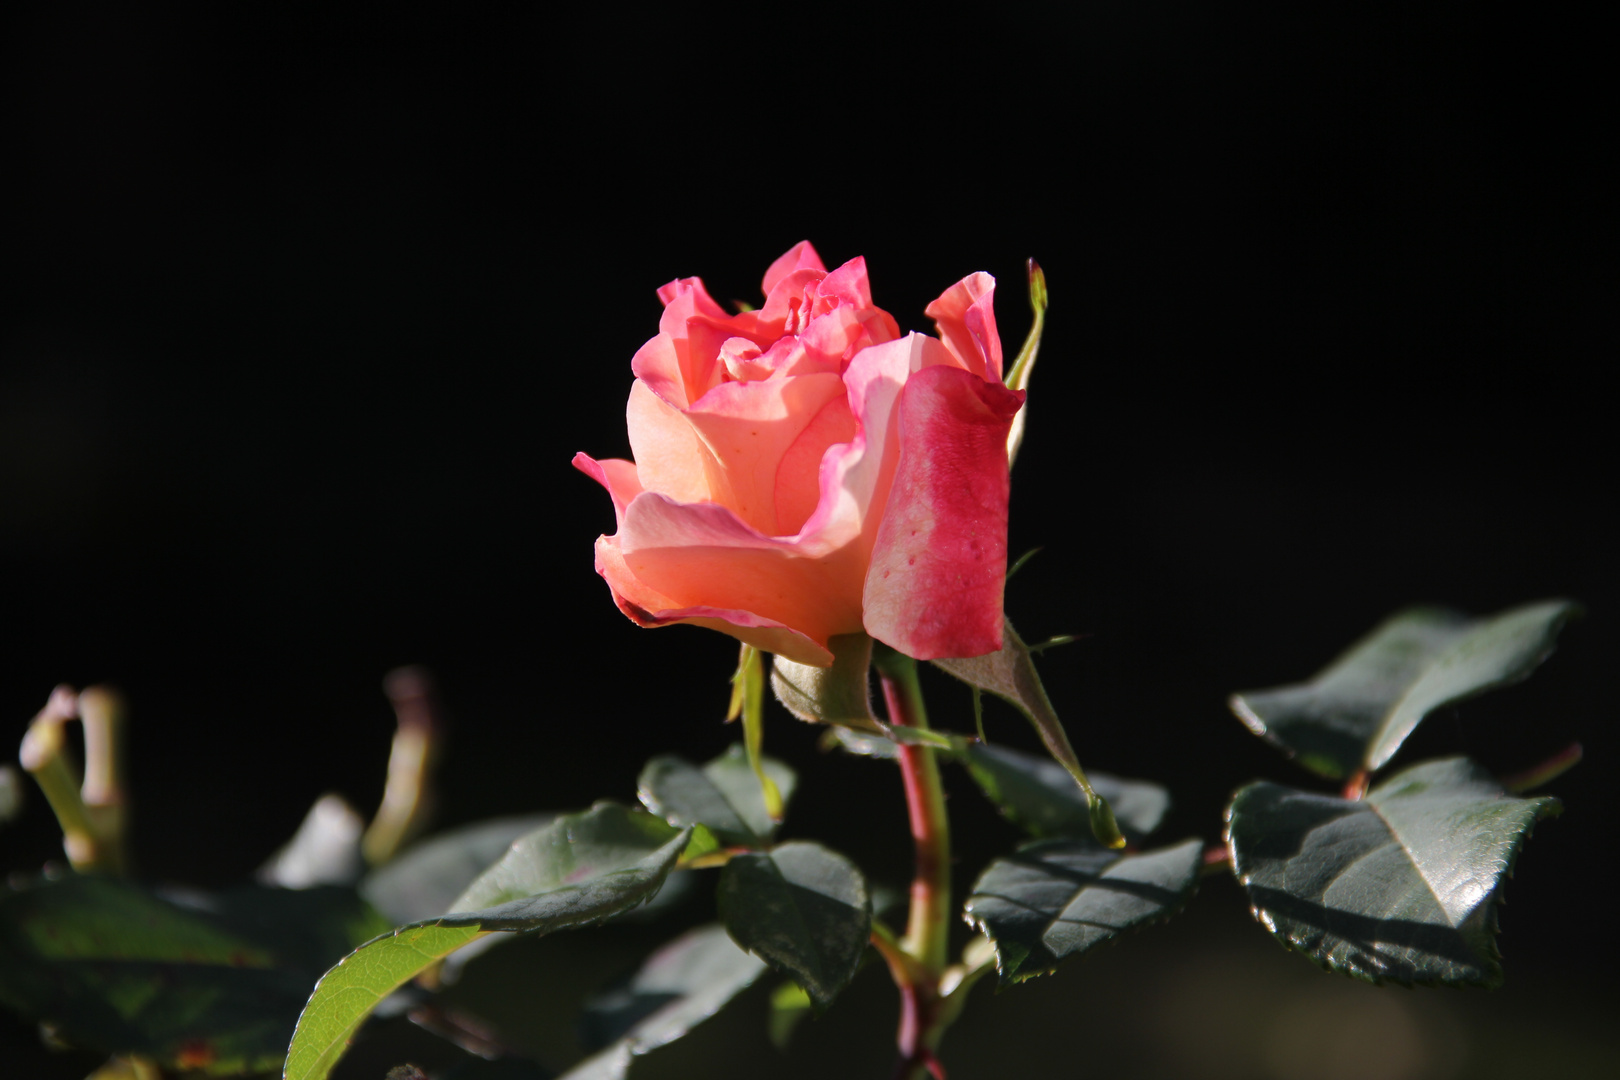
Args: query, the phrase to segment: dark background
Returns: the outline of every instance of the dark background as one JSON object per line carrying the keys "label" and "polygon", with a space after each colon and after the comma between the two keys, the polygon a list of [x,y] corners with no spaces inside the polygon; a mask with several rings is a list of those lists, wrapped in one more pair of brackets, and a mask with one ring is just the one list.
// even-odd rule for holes
{"label": "dark background", "polygon": [[[1230,881],[1212,881],[1182,919],[1014,993],[981,996],[946,1046],[953,1078],[1067,1072],[1092,1053],[1116,1076],[1595,1075],[1614,1063],[1611,937],[1600,891],[1613,852],[1611,658],[1620,644],[1609,443],[1614,399],[1598,379],[1616,358],[1614,92],[1607,36],[1556,11],[1477,5],[1398,14],[1092,4],[1054,24],[1022,8],[913,19],[798,7],[763,22],[756,11],[301,12],[286,7],[120,11],[57,5],[12,13],[3,41],[9,199],[0,346],[0,720],[16,739],[55,683],[113,682],[130,700],[136,855],[146,877],[217,887],[244,878],[327,789],[375,805],[392,724],[380,676],[407,661],[433,668],[452,724],[440,823],[631,796],[640,762],[657,751],[709,757],[736,736],[719,724],[734,647],[708,631],[634,629],[591,570],[591,540],[613,523],[606,494],[567,465],[574,451],[622,456],[630,355],[656,329],[658,284],[700,274],[717,297],[755,300],[764,266],[804,237],[832,264],[865,254],[878,303],[918,330],[926,302],[969,271],[991,270],[1008,351],[1027,329],[1023,258],[1043,262],[1053,302],[1013,492],[1012,549],[1045,548],[1008,588],[1008,610],[1029,636],[1089,634],[1044,661],[1049,688],[1086,763],[1170,784],[1178,803],[1165,835],[1217,836],[1224,796],[1254,776],[1312,783],[1229,718],[1226,693],[1305,677],[1389,611],[1418,600],[1484,613],[1547,595],[1575,596],[1590,609],[1535,680],[1432,718],[1401,758],[1463,751],[1510,773],[1581,739],[1588,761],[1554,786],[1568,812],[1537,830],[1503,913],[1509,986],[1497,993],[1375,991],[1316,971],[1266,942]],[[897,783],[885,766],[818,754],[812,730],[774,712],[767,742],[804,776],[789,834],[822,837],[897,883],[909,859]],[[893,995],[871,974],[800,1040],[802,1075],[886,1075]],[[666,1075],[788,1073],[761,1038],[758,993],[664,1058]],[[954,776],[961,885],[1015,836]],[[0,836],[4,870],[27,869],[60,854],[50,815],[38,798]],[[512,979],[534,981],[557,949],[582,962],[632,962],[625,942],[513,947]],[[965,693],[931,682],[936,724],[970,726]],[[1010,712],[990,712],[991,737],[1034,745]],[[7,1017],[0,1038],[22,1055],[33,1034]]]}

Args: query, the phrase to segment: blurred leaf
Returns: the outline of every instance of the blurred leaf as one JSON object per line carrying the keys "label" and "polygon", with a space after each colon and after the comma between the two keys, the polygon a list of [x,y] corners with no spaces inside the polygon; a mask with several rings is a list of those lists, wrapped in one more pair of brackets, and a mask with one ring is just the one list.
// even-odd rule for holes
{"label": "blurred leaf", "polygon": [[592,924],[645,902],[657,893],[690,839],[690,830],[678,830],[647,813],[601,802],[587,812],[563,816],[513,843],[503,858],[478,877],[451,905],[454,913],[407,926],[366,943],[323,976],[303,1012],[287,1055],[286,1080],[322,1080],[339,1060],[354,1032],[385,996],[441,958],[490,931],[544,933]]}
{"label": "blurred leaf", "polygon": [[[1010,819],[1037,837],[1083,837],[1091,835],[1088,803],[1067,770],[1049,759],[984,743],[961,742],[958,757],[988,797]],[[1169,793],[1161,786],[1145,781],[1124,779],[1094,771],[1088,775],[1095,790],[1113,807],[1120,827],[1130,843],[1139,843],[1159,825],[1170,804]]]}
{"label": "blurred leaf", "polygon": [[1228,844],[1237,878],[1247,890],[1257,919],[1284,944],[1311,957],[1322,966],[1374,982],[1494,985],[1501,979],[1494,910],[1497,891],[1535,820],[1559,810],[1554,798],[1511,798],[1478,764],[1461,757],[1421,763],[1390,777],[1358,801],[1304,792],[1261,781],[1239,790],[1227,811]]}
{"label": "blurred leaf", "polygon": [[582,1065],[597,1070],[583,1075],[624,1075],[602,1070],[609,1064],[623,1063],[626,1070],[630,1059],[680,1038],[753,983],[765,969],[765,964],[737,947],[719,923],[693,929],[654,952],[628,982],[588,1001],[583,1022],[585,1043],[594,1048],[609,1047],[608,1054],[599,1053]]}
{"label": "blurred leaf", "polygon": [[380,912],[398,925],[449,912],[453,902],[479,874],[501,857],[515,840],[544,826],[559,815],[548,813],[494,819],[446,831],[414,844],[389,863],[367,875],[358,886],[362,895]]}
{"label": "blurred leaf", "polygon": [[1229,706],[1250,729],[1286,751],[1307,768],[1335,780],[1362,769],[1375,770],[1386,764],[1416,727],[1431,711],[1496,687],[1523,680],[1553,651],[1556,636],[1579,608],[1569,601],[1554,600],[1524,606],[1478,620],[1440,608],[1410,608],[1391,617],[1306,683],[1233,695]]}
{"label": "blurred leaf", "polygon": [[350,889],[320,888],[298,891],[250,886],[219,897],[200,894],[157,895],[121,879],[73,875],[0,894],[0,1001],[24,1014],[54,1025],[69,1043],[106,1052],[146,1055],[170,1069],[205,1068],[216,1076],[278,1068],[299,1011],[321,969],[386,925]]}
{"label": "blurred leaf", "polygon": [[316,885],[353,885],[365,870],[360,841],[366,825],[358,814],[340,795],[326,794],[315,802],[288,843],[260,868],[256,877],[264,883],[290,889],[301,889]]}
{"label": "blurred leaf", "polygon": [[1013,856],[994,860],[974,885],[963,910],[968,922],[987,936],[994,945],[1000,981],[1006,985],[1050,972],[1063,960],[1117,936],[1126,929],[1174,914],[1192,894],[1202,861],[1202,844],[1196,839],[1141,854],[1121,854],[1088,840],[1039,840],[1019,847]]}
{"label": "blurred leaf", "polygon": [[795,1029],[812,1009],[811,999],[801,986],[791,980],[786,980],[777,986],[771,993],[768,1033],[771,1042],[779,1050],[785,1050]]}
{"label": "blurred leaf", "polygon": [[719,880],[718,897],[721,918],[735,941],[802,985],[819,1008],[825,1008],[854,976],[864,954],[870,933],[871,909],[865,880],[858,868],[845,857],[814,843],[792,842],[767,852],[738,855],[727,864]]}
{"label": "blurred leaf", "polygon": [[[722,846],[762,847],[775,836],[776,823],[772,821],[762,791],[743,746],[735,744],[724,753],[700,768],[676,756],[662,755],[649,761],[642,771],[638,783],[640,800],[653,812],[675,826],[705,824]],[[760,764],[777,788],[784,803],[791,800],[797,777],[790,767],[772,758],[763,758]]]}
{"label": "blurred leaf", "polygon": [[830,727],[819,742],[823,750],[830,749],[836,745],[852,755],[867,756],[880,759],[894,759],[898,757],[897,746],[892,740],[882,735],[860,733],[844,727]]}

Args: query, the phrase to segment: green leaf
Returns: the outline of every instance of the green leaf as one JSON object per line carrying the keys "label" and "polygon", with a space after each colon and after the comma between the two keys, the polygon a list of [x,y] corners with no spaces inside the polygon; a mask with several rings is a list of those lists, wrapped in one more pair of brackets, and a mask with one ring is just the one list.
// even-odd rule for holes
{"label": "green leaf", "polygon": [[1410,608],[1391,617],[1306,683],[1233,695],[1228,704],[1248,728],[1286,751],[1307,768],[1335,780],[1362,769],[1375,770],[1387,763],[1422,720],[1432,711],[1496,687],[1523,680],[1552,652],[1558,632],[1580,609],[1569,601],[1553,600],[1528,605],[1477,620],[1440,608]]}
{"label": "green leaf", "polygon": [[551,813],[493,819],[444,832],[414,844],[390,862],[368,875],[359,886],[361,894],[380,912],[398,926],[450,911],[453,902],[479,874],[501,857],[515,840],[544,826],[558,815]]}
{"label": "green leaf", "polygon": [[1021,711],[1034,727],[1053,759],[1065,768],[1086,795],[1090,809],[1090,821],[1095,838],[1106,847],[1119,848],[1126,845],[1106,799],[1095,790],[1083,770],[1041,682],[1030,650],[1007,620],[1004,625],[1003,646],[998,652],[975,658],[934,660],[936,666],[974,687],[997,695]]}
{"label": "green leaf", "polygon": [[[643,769],[638,782],[639,796],[647,808],[674,826],[705,824],[723,846],[765,847],[777,831],[743,745],[733,745],[723,754],[699,768],[681,758],[668,755],[653,758]],[[779,791],[784,804],[791,799],[797,778],[792,769],[778,761],[765,757],[760,764]]]}
{"label": "green leaf", "polygon": [[1477,764],[1463,757],[1421,763],[1390,777],[1358,801],[1304,792],[1265,782],[1250,784],[1236,794],[1227,812],[1227,840],[1237,878],[1247,890],[1257,919],[1284,944],[1311,957],[1322,966],[1374,982],[1494,985],[1501,980],[1494,911],[1498,891],[1534,821],[1559,809],[1554,798],[1512,798]]}
{"label": "green leaf", "polygon": [[1138,854],[1120,854],[1088,840],[1042,840],[1024,844],[1012,856],[994,860],[974,885],[964,908],[965,919],[989,938],[994,946],[1000,982],[1005,985],[1053,971],[1058,963],[1113,938],[1127,929],[1174,914],[1193,894],[1202,860],[1202,843],[1195,838],[1174,846]]}
{"label": "green leaf", "polygon": [[800,984],[819,1008],[825,1008],[855,975],[867,945],[871,924],[871,907],[865,879],[857,867],[846,858],[815,843],[792,842],[766,852],[737,855],[725,866],[718,886],[720,914],[733,940]]}
{"label": "green leaf", "polygon": [[108,1053],[140,1053],[171,1069],[206,1067],[218,1076],[277,1068],[309,987],[327,965],[385,925],[350,889],[324,888],[296,891],[251,886],[220,897],[197,893],[162,896],[120,879],[73,875],[0,893],[0,1001],[26,1015],[53,1024],[68,1043]]}
{"label": "green leaf", "polygon": [[342,1055],[352,1035],[383,998],[411,978],[460,947],[490,931],[544,933],[593,924],[645,902],[658,892],[691,838],[691,830],[678,830],[647,813],[601,802],[587,812],[563,816],[513,843],[503,858],[478,877],[451,905],[453,913],[404,927],[361,946],[321,979],[303,1012],[287,1055],[286,1080],[323,1080]]}
{"label": "green leaf", "polygon": [[[626,1069],[631,1059],[680,1038],[752,984],[765,969],[765,964],[737,947],[719,923],[693,929],[656,951],[628,982],[588,1001],[582,1025],[586,1045],[608,1048],[581,1065],[590,1067],[581,1075],[623,1076],[623,1072],[600,1071],[621,1062]],[[576,1072],[568,1072],[565,1077],[576,1080]]]}
{"label": "green leaf", "polygon": [[[1036,837],[1083,837],[1091,834],[1090,815],[1086,799],[1066,770],[1049,759],[997,746],[963,741],[958,756],[980,787],[1006,816]],[[1130,843],[1139,843],[1156,828],[1171,804],[1167,790],[1150,782],[1125,779],[1094,771],[1088,776],[1095,790],[1113,807],[1121,829]]]}
{"label": "green leaf", "polygon": [[340,1060],[358,1027],[383,999],[436,961],[488,933],[474,924],[418,924],[401,928],[367,943],[344,959],[320,979],[303,1010],[286,1053],[284,1072],[285,1080],[322,1080]]}

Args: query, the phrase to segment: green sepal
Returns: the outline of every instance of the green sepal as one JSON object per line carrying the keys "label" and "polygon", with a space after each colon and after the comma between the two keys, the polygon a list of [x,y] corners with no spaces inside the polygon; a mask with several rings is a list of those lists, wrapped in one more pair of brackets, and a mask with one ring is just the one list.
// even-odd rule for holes
{"label": "green sepal", "polygon": [[[1007,371],[1005,383],[1009,389],[1020,391],[1027,390],[1043,333],[1045,316],[1049,301],[1044,271],[1032,257],[1027,262],[1028,289],[1033,318],[1030,330],[1012,365]],[[1009,468],[1014,462],[1023,440],[1027,405],[1015,415],[1007,440]]]}
{"label": "green sepal", "polygon": [[747,760],[754,773],[769,820],[774,823],[780,822],[785,812],[784,799],[775,782],[764,767],[763,742],[763,695],[765,681],[762,652],[745,643],[741,648],[738,668],[732,679],[733,692],[726,720],[731,721],[741,715],[744,731],[744,746]]}
{"label": "green sepal", "polygon": [[994,653],[975,658],[934,660],[935,665],[969,685],[996,695],[1021,711],[1034,727],[1051,756],[1067,770],[1084,793],[1092,809],[1091,818],[1096,839],[1110,848],[1122,848],[1125,842],[1115,826],[1111,828],[1112,814],[1105,808],[1095,809],[1099,799],[1081,766],[1040,679],[1029,648],[1016,633],[1010,621],[1005,621],[1002,648]]}
{"label": "green sepal", "polygon": [[829,724],[873,734],[881,734],[884,727],[872,711],[869,675],[873,651],[873,639],[864,633],[832,636],[827,644],[834,657],[832,665],[824,668],[788,660],[780,656],[773,657],[770,683],[777,700],[794,716],[807,722]]}

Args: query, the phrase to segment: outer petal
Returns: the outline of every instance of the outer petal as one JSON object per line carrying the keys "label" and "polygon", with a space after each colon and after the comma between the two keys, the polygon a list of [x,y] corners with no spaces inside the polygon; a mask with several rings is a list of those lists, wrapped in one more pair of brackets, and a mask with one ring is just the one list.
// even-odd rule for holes
{"label": "outer petal", "polygon": [[630,444],[642,489],[663,493],[681,502],[698,502],[710,499],[708,451],[682,411],[669,404],[642,379],[633,384],[627,408],[627,422]]}
{"label": "outer petal", "polygon": [[993,312],[994,277],[978,271],[947,290],[924,310],[933,319],[945,344],[967,369],[988,380],[998,382],[1003,381],[1001,345]]}
{"label": "outer petal", "polygon": [[913,374],[900,397],[898,421],[900,452],[887,505],[877,534],[863,596],[864,622],[870,634],[913,658],[974,657],[1001,648],[1010,482],[1005,450],[1007,433],[1024,395],[951,366],[935,365]]}
{"label": "outer petal", "polygon": [[596,570],[608,583],[616,604],[627,617],[646,629],[678,624],[690,624],[718,630],[763,650],[807,664],[823,667],[834,662],[829,649],[792,629],[745,611],[728,610],[707,606],[680,607],[637,580],[627,567],[615,537],[601,536],[596,545]]}
{"label": "outer petal", "polygon": [[682,504],[650,492],[632,500],[616,540],[627,571],[643,587],[666,598],[671,609],[704,607],[743,612],[795,630],[822,646],[832,636],[861,629],[861,593],[866,564],[848,547],[827,550],[818,545],[770,538],[747,526],[726,508],[712,503]]}
{"label": "outer petal", "polygon": [[635,463],[621,459],[606,459],[598,461],[583,453],[577,453],[571,463],[580,471],[598,481],[609,493],[614,506],[616,521],[622,523],[626,507],[643,490]]}

